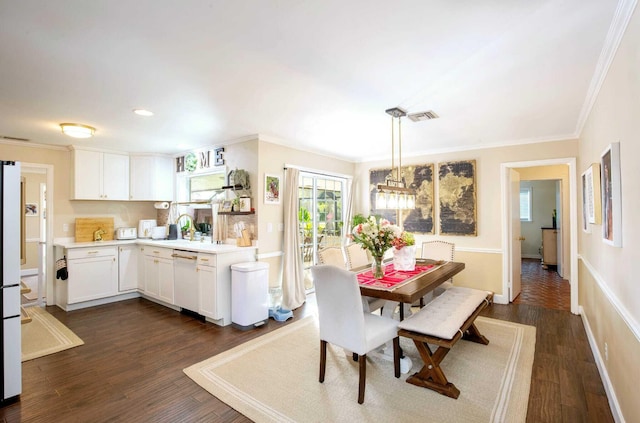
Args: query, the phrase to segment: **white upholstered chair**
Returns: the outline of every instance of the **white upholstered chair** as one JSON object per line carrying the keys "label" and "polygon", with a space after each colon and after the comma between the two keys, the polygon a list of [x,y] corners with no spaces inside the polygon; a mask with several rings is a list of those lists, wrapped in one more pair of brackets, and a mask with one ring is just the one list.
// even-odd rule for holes
{"label": "white upholstered chair", "polygon": [[[442,241],[432,241],[422,242],[421,258],[436,260],[453,261],[455,252],[455,244],[450,242]],[[434,290],[432,295],[429,293],[423,297],[424,302],[430,301],[434,296],[438,296],[447,289],[453,286],[453,280],[449,279]]]}
{"label": "white upholstered chair", "polygon": [[345,268],[345,260],[342,248],[340,247],[326,247],[318,251],[318,258],[319,264],[333,265],[341,268]]}
{"label": "white upholstered chair", "polygon": [[316,290],[316,295],[319,321],[320,341],[320,362],[319,383],[324,382],[326,366],[327,342],[353,352],[354,356],[359,362],[359,382],[358,403],[362,404],[364,400],[366,377],[366,354],[393,339],[394,359],[394,374],[397,379],[400,375],[399,338],[397,332],[398,321],[377,315],[365,312],[362,304],[358,282],[355,274],[346,270],[330,265],[318,265],[311,268]]}

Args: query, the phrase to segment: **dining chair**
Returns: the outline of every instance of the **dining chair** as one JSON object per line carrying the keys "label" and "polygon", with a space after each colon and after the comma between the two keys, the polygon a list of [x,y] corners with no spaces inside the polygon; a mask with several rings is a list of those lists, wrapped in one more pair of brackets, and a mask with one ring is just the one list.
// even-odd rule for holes
{"label": "dining chair", "polygon": [[[367,251],[358,244],[356,243],[353,243],[346,245],[345,250],[347,261],[347,269],[351,270],[355,268],[366,266],[371,264],[372,260]],[[365,307],[365,311],[372,312],[381,308],[385,305],[386,301],[382,299],[364,296],[363,301]]]}
{"label": "dining chair", "polygon": [[333,265],[344,269],[346,265],[344,256],[343,251],[341,247],[326,247],[318,251],[318,258],[319,264]]}
{"label": "dining chair", "polygon": [[381,316],[365,312],[363,308],[358,281],[355,273],[329,265],[318,265],[311,268],[316,290],[316,296],[319,322],[320,344],[320,361],[319,382],[323,383],[325,378],[327,347],[327,342],[351,351],[359,363],[359,380],[358,403],[364,403],[366,375],[366,358],[368,353],[393,339],[394,374],[397,379],[400,375],[400,352],[398,332],[398,321]]}
{"label": "dining chair", "polygon": [[[428,241],[422,243],[421,258],[436,260],[453,261],[455,252],[455,244],[450,242],[436,240],[438,241]],[[453,280],[451,278],[432,291],[432,293],[426,294],[423,298],[423,303],[426,303],[443,292],[447,289],[453,286]]]}

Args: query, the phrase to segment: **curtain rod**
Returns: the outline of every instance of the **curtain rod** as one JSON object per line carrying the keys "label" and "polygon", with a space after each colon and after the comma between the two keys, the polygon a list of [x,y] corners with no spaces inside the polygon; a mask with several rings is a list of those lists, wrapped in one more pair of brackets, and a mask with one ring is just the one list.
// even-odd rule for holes
{"label": "curtain rod", "polygon": [[309,168],[302,167],[297,165],[285,164],[283,169],[285,170],[288,168],[293,168],[303,172],[317,174],[317,175],[333,177],[349,179],[353,179],[353,175],[348,175],[336,173],[328,172],[326,171]]}

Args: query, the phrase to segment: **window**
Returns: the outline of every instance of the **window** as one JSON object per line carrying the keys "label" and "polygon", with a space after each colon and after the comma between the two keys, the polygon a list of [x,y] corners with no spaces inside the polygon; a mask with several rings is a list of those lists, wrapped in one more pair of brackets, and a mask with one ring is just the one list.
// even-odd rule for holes
{"label": "window", "polygon": [[522,187],[520,190],[520,220],[530,222],[532,221],[532,187]]}

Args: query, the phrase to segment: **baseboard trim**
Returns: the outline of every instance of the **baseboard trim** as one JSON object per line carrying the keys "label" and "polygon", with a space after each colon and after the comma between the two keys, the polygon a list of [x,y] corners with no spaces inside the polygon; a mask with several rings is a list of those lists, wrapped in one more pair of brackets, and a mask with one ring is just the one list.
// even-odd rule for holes
{"label": "baseboard trim", "polygon": [[599,372],[602,379],[606,394],[609,401],[610,407],[613,417],[616,422],[623,422],[625,421],[617,398],[613,386],[609,377],[607,369],[602,356],[601,355],[587,317],[582,306],[579,306],[579,313],[582,319],[589,343]]}

